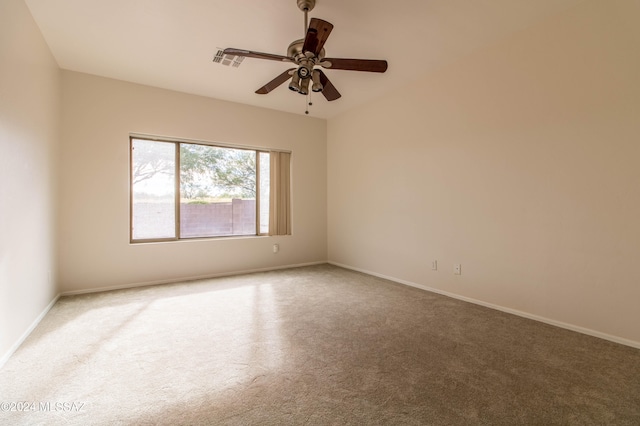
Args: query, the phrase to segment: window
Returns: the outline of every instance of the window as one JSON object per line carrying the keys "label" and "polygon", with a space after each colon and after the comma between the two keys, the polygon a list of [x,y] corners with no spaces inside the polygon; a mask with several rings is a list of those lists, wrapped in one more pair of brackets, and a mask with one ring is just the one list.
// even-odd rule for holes
{"label": "window", "polygon": [[130,201],[131,207],[130,241],[134,242],[165,241],[192,238],[257,235],[290,235],[289,179],[290,153],[182,142],[131,137]]}

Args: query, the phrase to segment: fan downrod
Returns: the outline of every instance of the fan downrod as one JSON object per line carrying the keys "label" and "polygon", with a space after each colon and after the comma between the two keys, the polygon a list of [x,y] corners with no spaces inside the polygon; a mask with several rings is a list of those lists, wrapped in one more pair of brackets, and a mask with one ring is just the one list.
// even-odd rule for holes
{"label": "fan downrod", "polygon": [[304,12],[308,12],[312,10],[315,6],[316,0],[297,0],[297,4],[300,10]]}

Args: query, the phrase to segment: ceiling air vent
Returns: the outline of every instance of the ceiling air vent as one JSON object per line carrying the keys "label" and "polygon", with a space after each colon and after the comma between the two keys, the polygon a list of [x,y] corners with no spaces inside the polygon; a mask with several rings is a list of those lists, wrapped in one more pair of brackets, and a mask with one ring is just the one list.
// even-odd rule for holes
{"label": "ceiling air vent", "polygon": [[226,66],[232,65],[234,67],[239,67],[243,60],[244,60],[244,56],[226,55],[223,52],[220,48],[213,59],[213,63],[219,63]]}

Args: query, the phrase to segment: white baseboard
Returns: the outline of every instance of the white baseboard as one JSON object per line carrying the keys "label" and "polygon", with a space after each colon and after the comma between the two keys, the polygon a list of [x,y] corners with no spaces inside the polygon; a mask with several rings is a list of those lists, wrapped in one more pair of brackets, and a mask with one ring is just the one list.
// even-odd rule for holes
{"label": "white baseboard", "polygon": [[15,352],[27,338],[45,316],[55,304],[62,295],[58,294],[54,298],[45,308],[39,315],[32,323],[29,327],[20,337],[13,345],[0,359],[0,370],[8,360]]}
{"label": "white baseboard", "polygon": [[631,340],[551,319],[467,297],[419,284],[367,270],[331,261],[319,261],[306,263],[254,269],[199,276],[188,277],[177,279],[153,281],[123,285],[63,292],[55,297],[32,323],[29,327],[14,344],[0,359],[0,370],[55,304],[61,296],[84,294],[113,290],[139,287],[221,277],[252,273],[294,268],[328,263],[332,265],[359,272],[423,290],[508,313],[584,334],[640,349],[640,342]]}
{"label": "white baseboard", "polygon": [[116,290],[149,286],[166,284],[170,284],[182,282],[199,280],[246,274],[260,272],[266,272],[270,271],[295,268],[322,264],[326,264],[328,261],[318,261],[314,262],[261,268],[228,272],[195,276],[183,277],[164,280],[159,280],[126,284],[122,285],[110,286],[88,289],[75,290],[62,292],[60,296],[68,296],[93,293]]}
{"label": "white baseboard", "polygon": [[631,340],[575,325],[551,319],[510,308],[459,295],[397,278],[388,276],[374,272],[331,261],[328,261],[329,264],[374,276],[398,283],[417,288],[449,297],[500,311],[566,329],[591,336],[603,339],[628,346],[640,349],[640,342]]}

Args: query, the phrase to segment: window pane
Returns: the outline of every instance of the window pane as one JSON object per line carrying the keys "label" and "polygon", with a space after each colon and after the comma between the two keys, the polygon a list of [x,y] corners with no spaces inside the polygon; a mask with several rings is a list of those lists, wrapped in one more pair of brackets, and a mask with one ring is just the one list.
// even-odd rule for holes
{"label": "window pane", "polygon": [[175,238],[175,144],[133,139],[132,144],[132,235],[132,239],[152,239]]}
{"label": "window pane", "polygon": [[270,154],[265,152],[260,152],[260,168],[259,172],[260,180],[260,202],[259,206],[260,210],[260,234],[268,234],[269,230],[269,210],[270,188]]}
{"label": "window pane", "polygon": [[180,143],[180,238],[239,235],[256,235],[256,151],[216,147],[203,145]]}

